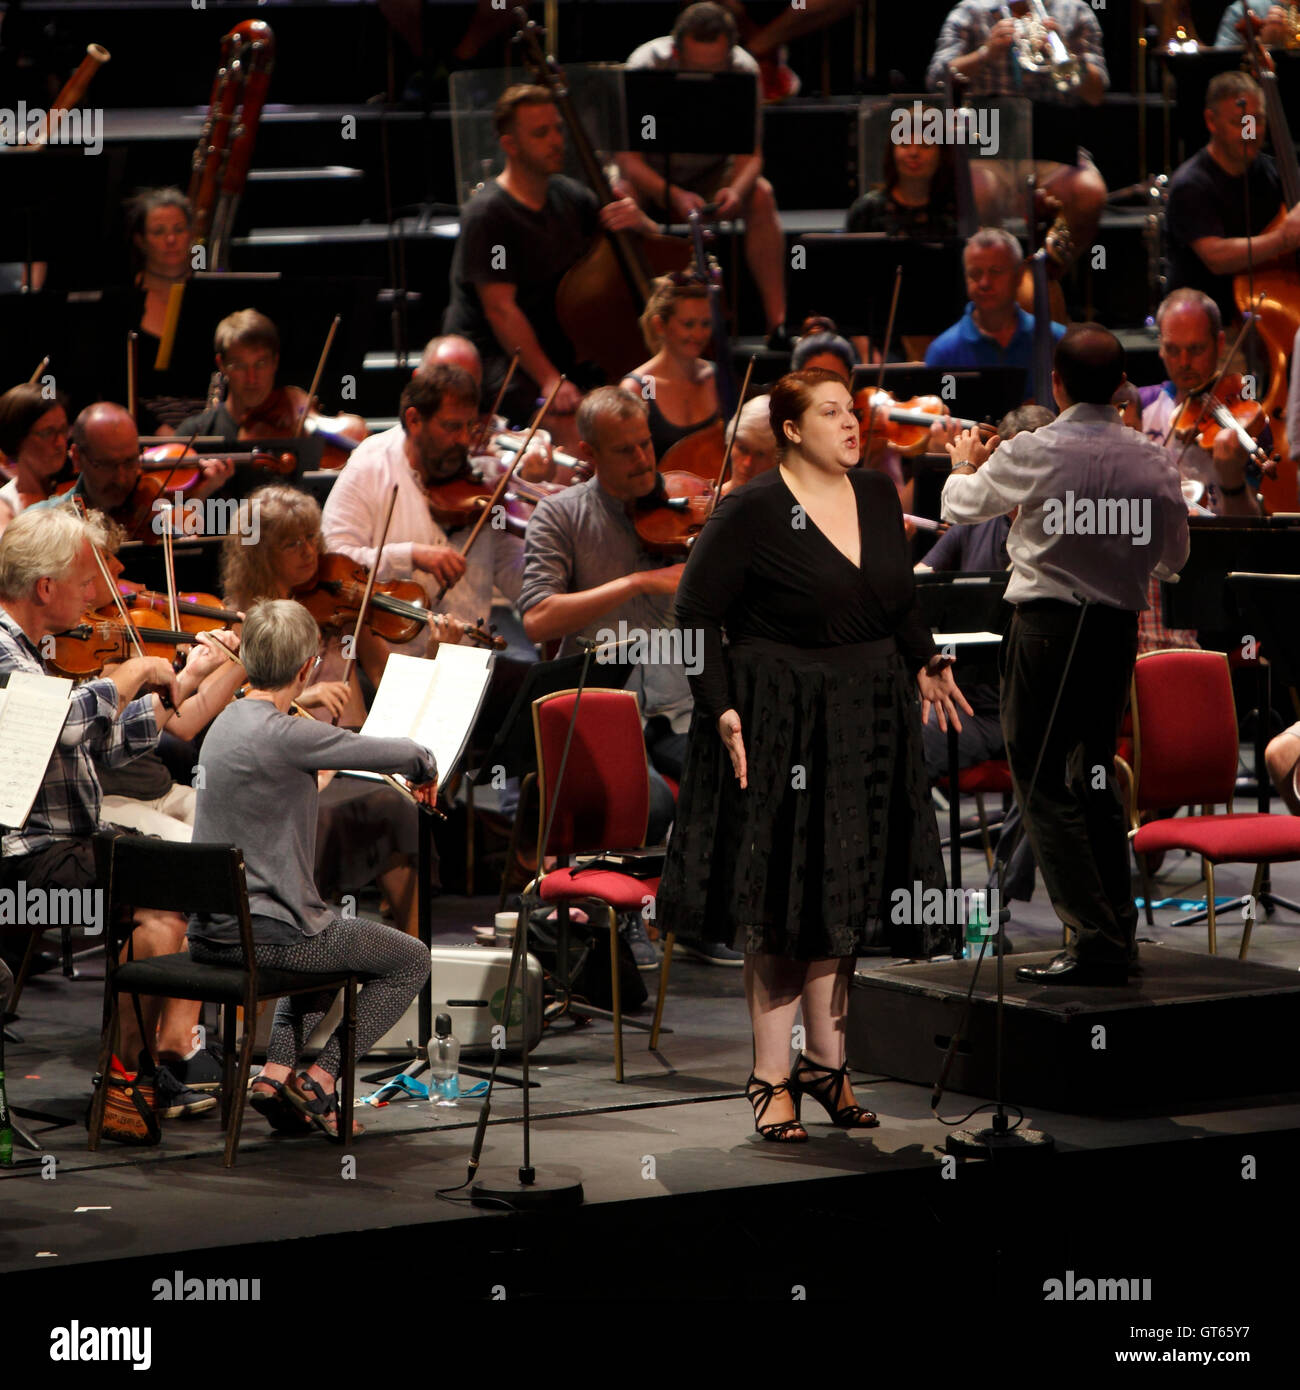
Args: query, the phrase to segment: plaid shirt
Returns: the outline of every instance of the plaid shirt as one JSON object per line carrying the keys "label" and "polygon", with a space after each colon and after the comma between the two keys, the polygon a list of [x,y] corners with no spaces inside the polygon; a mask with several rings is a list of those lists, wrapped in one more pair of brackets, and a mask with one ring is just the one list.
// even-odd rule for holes
{"label": "plaid shirt", "polygon": [[[153,712],[152,697],[142,697],[129,703],[118,718],[118,691],[111,680],[97,678],[72,690],[68,715],[25,826],[4,834],[0,849],[5,856],[32,854],[61,839],[87,837],[99,829],[103,793],[95,769],[95,760],[110,768],[124,764],[156,746],[159,734]],[[40,653],[7,611],[0,607],[0,673],[16,671],[47,675]]]}
{"label": "plaid shirt", "polygon": [[[940,89],[946,69],[952,61],[981,49],[998,20],[1003,17],[1001,0],[961,0],[945,19],[927,74],[927,85],[932,89]],[[973,97],[1000,95],[1068,105],[1078,104],[1077,92],[1060,94],[1048,73],[1029,73],[1017,62],[1014,45],[999,54],[990,56],[983,69],[972,74],[967,94]],[[1110,85],[1103,50],[1102,30],[1090,5],[1084,0],[1043,0],[1047,15],[1057,22],[1062,39],[1071,53],[1099,71],[1106,86]]]}

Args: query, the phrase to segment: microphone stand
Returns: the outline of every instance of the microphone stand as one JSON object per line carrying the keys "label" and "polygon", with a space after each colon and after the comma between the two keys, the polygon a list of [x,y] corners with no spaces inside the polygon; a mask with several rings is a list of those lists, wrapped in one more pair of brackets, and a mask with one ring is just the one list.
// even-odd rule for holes
{"label": "microphone stand", "polygon": [[[1007,838],[1000,839],[994,863],[997,877],[997,954],[995,1020],[995,1110],[991,1127],[980,1129],[955,1129],[946,1138],[946,1152],[951,1155],[974,1157],[1010,1152],[1051,1152],[1055,1138],[1045,1131],[1010,1126],[1003,1095],[1005,996],[1004,988],[1005,928],[1001,908],[1007,861]],[[1091,601],[1076,594],[1080,601],[1080,614],[1022,807],[1021,834],[1028,818],[1028,809],[1070,671],[1081,630]],[[932,1113],[938,1109],[956,1051],[970,1016],[973,994],[989,942],[985,937],[968,986],[964,1010],[950,1042],[931,1100]]]}
{"label": "microphone stand", "polygon": [[[522,991],[521,1009],[523,1022],[521,1068],[523,1083],[523,1160],[513,1177],[507,1169],[475,1181],[485,1137],[496,1071],[503,1049],[496,1050],[468,1166],[466,1183],[473,1183],[470,1200],[474,1206],[505,1206],[517,1210],[553,1209],[580,1205],[585,1200],[581,1181],[568,1179],[546,1169],[538,1170],[531,1164],[531,1123],[529,1073],[530,1048],[526,990]],[[580,637],[584,658],[537,858],[537,883],[545,874],[544,863],[574,733],[581,698],[587,679],[593,654],[600,644]],[[504,1017],[509,1021],[514,987],[526,955],[529,892],[524,890],[504,998]]]}

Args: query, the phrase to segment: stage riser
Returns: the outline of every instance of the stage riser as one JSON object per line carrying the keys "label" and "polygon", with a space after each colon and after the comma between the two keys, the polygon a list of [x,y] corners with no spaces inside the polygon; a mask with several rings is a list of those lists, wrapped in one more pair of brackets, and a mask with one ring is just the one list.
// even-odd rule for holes
{"label": "stage riser", "polygon": [[[1255,989],[1210,1000],[1144,1000],[1144,984],[1160,966],[1154,963],[1128,988],[1132,1004],[1115,1004],[1116,990],[1055,990],[1052,1008],[1024,994],[1005,1009],[1003,1093],[1006,1101],[1083,1114],[1103,1114],[1135,1109],[1155,1110],[1193,1101],[1242,1097],[1292,1089],[1297,1083],[1292,1049],[1300,1016],[1300,993],[1290,972],[1275,971],[1291,992],[1274,994]],[[963,1010],[965,983],[913,990],[876,975],[858,974],[852,984],[847,1031],[848,1061],[855,1068],[929,1086],[938,1078],[948,1042]],[[994,1099],[996,1006],[991,998],[977,998],[946,1084],[951,1092]],[[986,961],[980,988],[993,985],[993,964]],[[1046,991],[1013,983],[1008,987],[1039,997]]]}

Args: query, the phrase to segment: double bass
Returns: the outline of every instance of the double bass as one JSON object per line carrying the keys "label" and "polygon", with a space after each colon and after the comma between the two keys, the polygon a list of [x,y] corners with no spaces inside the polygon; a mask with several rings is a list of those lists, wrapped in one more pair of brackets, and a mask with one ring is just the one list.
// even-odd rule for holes
{"label": "double bass", "polygon": [[[1300,323],[1300,274],[1294,254],[1233,277],[1234,300],[1242,315],[1250,315],[1269,366],[1269,387],[1261,403],[1279,460],[1276,478],[1263,477],[1260,489],[1271,511],[1296,511],[1298,503],[1297,466],[1286,433],[1286,412],[1289,383],[1287,367]],[[1274,58],[1258,43],[1259,17],[1248,11],[1238,29],[1243,35],[1255,75],[1263,91],[1265,112],[1282,189],[1282,207],[1268,227],[1259,231],[1271,231],[1281,223],[1300,198],[1300,166],[1279,93]]]}
{"label": "double bass", "polygon": [[[604,231],[598,234],[589,250],[564,276],[556,292],[556,319],[573,346],[577,359],[597,365],[608,378],[617,381],[643,356],[644,348],[638,321],[649,298],[653,278],[684,269],[690,258],[689,244],[676,237]],[[514,11],[521,28],[517,37],[537,83],[549,90],[566,128],[584,178],[602,206],[617,201],[598,156],[574,110],[564,74],[553,58],[545,55],[538,41],[539,28],[520,7]]]}

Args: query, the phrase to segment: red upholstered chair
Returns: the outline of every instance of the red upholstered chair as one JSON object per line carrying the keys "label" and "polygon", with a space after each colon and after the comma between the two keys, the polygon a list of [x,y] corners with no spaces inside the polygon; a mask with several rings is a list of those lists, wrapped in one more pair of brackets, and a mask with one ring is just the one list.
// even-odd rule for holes
{"label": "red upholstered chair", "polygon": [[[1255,863],[1257,867],[1238,958],[1246,959],[1254,921],[1253,905],[1259,894],[1265,864],[1300,860],[1300,818],[1264,813],[1232,813],[1232,801],[1238,764],[1237,724],[1228,661],[1222,653],[1190,649],[1170,649],[1138,655],[1132,685],[1134,763],[1129,789],[1130,839],[1141,873],[1150,918],[1150,885],[1144,855],[1164,850],[1183,849],[1201,856],[1206,889],[1209,952],[1217,954],[1214,870],[1221,863]],[[1204,814],[1158,819],[1141,826],[1139,819],[1142,810],[1200,804]],[[1210,814],[1217,804],[1226,805],[1226,814]]]}
{"label": "red upholstered chair", "polygon": [[[643,848],[649,816],[649,782],[639,702],[632,691],[587,688],[577,702],[577,717],[544,853],[565,861],[581,856]],[[536,878],[524,891],[524,912],[530,899],[555,906],[562,924],[573,905],[582,905],[595,923],[603,916],[609,933],[616,1081],[623,1081],[622,1014],[619,981],[618,912],[638,912],[657,895],[659,878],[643,878],[607,869],[563,866]],[[539,800],[538,865],[542,865],[542,841],[573,716],[576,692],[570,689],[534,701],[533,714],[537,751]],[[674,938],[670,930],[664,939],[658,996],[650,1040],[651,1050],[657,1046]]]}
{"label": "red upholstered chair", "polygon": [[[958,793],[973,795],[976,803],[983,847],[988,868],[993,868],[993,857],[984,797],[988,793],[996,793],[1005,796],[1012,794],[1013,786],[1009,765],[1004,759],[989,759],[960,770],[958,774]],[[948,787],[948,777],[938,778],[938,786],[946,792]]]}

